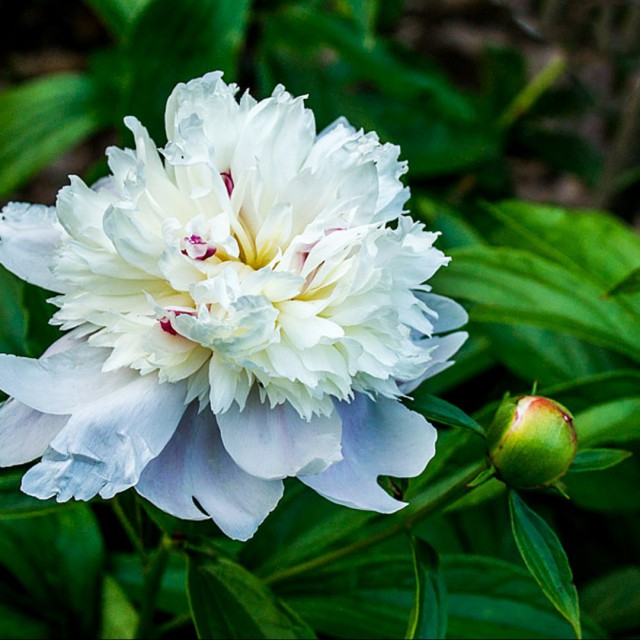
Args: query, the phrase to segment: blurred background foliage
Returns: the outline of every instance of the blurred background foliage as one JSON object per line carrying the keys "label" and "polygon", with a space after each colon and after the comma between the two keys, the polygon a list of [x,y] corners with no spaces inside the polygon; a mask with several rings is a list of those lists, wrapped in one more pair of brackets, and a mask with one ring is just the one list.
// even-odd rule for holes
{"label": "blurred background foliage", "polygon": [[[552,604],[525,567],[511,533],[505,487],[494,478],[443,511],[438,509],[485,456],[481,437],[457,427],[488,424],[503,393],[528,393],[533,385],[574,412],[580,448],[640,451],[640,90],[640,5],[632,0],[180,0],[32,0],[4,5],[0,44],[0,199],[50,203],[73,172],[92,182],[105,173],[104,148],[110,144],[131,144],[121,121],[127,113],[139,117],[162,146],[164,102],[175,84],[214,69],[263,98],[280,82],[294,94],[308,94],[319,130],[340,116],[401,146],[409,165],[412,216],[443,232],[439,244],[454,260],[433,280],[434,290],[464,302],[470,312],[469,339],[453,368],[420,387],[411,404],[440,425],[439,454],[421,477],[393,490],[405,493],[413,504],[399,514],[383,517],[336,507],[297,484],[289,486],[284,500],[251,541],[242,545],[225,540],[212,524],[180,523],[125,494],[108,503],[58,506],[33,500],[18,493],[20,469],[0,473],[0,636],[8,638],[93,637],[322,637],[573,638],[567,611]],[[637,455],[573,470],[564,478],[569,500],[547,492],[528,492],[525,499],[556,531],[567,553],[580,598],[584,637],[632,638],[640,631],[640,467]],[[5,352],[38,356],[55,337],[46,294],[1,271],[0,347]],[[433,394],[463,409],[465,414],[433,402]],[[418,541],[411,546],[406,535],[409,522]]]}

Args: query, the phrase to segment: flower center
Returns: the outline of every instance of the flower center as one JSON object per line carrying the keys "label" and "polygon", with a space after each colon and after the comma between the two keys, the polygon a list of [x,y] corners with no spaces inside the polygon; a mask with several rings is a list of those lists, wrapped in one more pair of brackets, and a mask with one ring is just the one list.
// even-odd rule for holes
{"label": "flower center", "polygon": [[231,196],[232,192],[234,188],[234,182],[232,177],[230,171],[226,172],[222,172],[220,177],[222,177],[229,196]]}
{"label": "flower center", "polygon": [[217,246],[213,242],[204,240],[201,235],[192,234],[183,238],[181,252],[184,255],[196,260],[206,260],[215,254],[217,250]]}
{"label": "flower center", "polygon": [[167,307],[165,310],[168,314],[158,318],[158,322],[162,330],[167,333],[174,336],[178,334],[173,326],[172,322],[177,316],[185,314],[195,316],[196,314],[195,310],[186,309],[182,309],[175,307]]}

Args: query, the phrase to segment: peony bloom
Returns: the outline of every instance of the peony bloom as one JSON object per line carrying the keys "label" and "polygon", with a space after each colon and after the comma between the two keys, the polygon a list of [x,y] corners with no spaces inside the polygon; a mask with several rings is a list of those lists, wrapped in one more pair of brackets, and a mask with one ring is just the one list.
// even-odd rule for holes
{"label": "peony bloom", "polygon": [[278,85],[269,99],[257,102],[247,92],[236,102],[237,86],[226,84],[218,72],[176,87],[166,106],[167,145],[159,151],[142,125],[132,116],[125,121],[135,138],[135,150],[110,148],[107,153],[112,175],[89,187],[76,177],[60,191],[55,208],[13,203],[4,208],[0,225],[0,261],[19,277],[59,294],[51,300],[58,308],[52,321],[66,332],[39,360],[0,354],[0,387],[11,396],[0,411],[0,466],[14,465],[41,458],[23,477],[22,490],[41,499],[108,498],[131,487],[160,508],[182,519],[213,519],[223,532],[236,539],[248,539],[281,498],[284,478],[292,475],[331,501],[354,508],[389,513],[403,507],[377,485],[381,473],[408,478],[420,473],[434,453],[436,430],[398,400],[425,379],[448,366],[467,334],[450,332],[467,321],[463,308],[422,284],[448,260],[433,244],[437,236],[402,213],[409,194],[399,179],[407,165],[398,161],[399,148],[355,129],[342,118],[317,135],[312,112]]}

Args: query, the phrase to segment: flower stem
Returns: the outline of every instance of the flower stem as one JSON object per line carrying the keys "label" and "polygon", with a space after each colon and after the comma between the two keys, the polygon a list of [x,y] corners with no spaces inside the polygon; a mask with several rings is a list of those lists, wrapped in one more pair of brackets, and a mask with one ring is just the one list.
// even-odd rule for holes
{"label": "flower stem", "polygon": [[566,61],[563,56],[558,55],[553,58],[546,67],[541,70],[516,96],[499,118],[499,125],[503,128],[507,128],[523,115],[529,111],[542,94],[544,94],[559,76],[563,74],[566,68]]}
{"label": "flower stem", "polygon": [[111,502],[114,512],[135,550],[142,558],[146,558],[147,552],[141,538],[138,534],[138,532],[126,514],[124,509],[118,496],[115,496]]}
{"label": "flower stem", "polygon": [[167,536],[163,536],[161,541],[153,556],[144,568],[144,583],[141,601],[140,614],[135,636],[136,639],[146,639],[154,637],[152,632],[153,616],[155,612],[157,596],[160,590],[162,580],[169,558],[169,552],[173,545],[171,539]]}
{"label": "flower stem", "polygon": [[454,481],[447,486],[431,500],[400,520],[370,536],[356,541],[348,545],[268,575],[263,579],[265,583],[272,584],[285,581],[295,576],[306,573],[337,561],[354,553],[359,552],[376,545],[410,528],[416,522],[452,504],[475,487],[469,485],[481,472],[487,469],[488,465],[486,460],[479,465],[473,465],[471,472],[466,467],[467,473],[457,474]]}

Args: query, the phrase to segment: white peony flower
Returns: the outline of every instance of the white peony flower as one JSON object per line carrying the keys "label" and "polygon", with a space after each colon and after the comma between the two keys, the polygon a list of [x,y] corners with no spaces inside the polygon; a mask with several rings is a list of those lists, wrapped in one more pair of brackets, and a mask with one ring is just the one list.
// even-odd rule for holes
{"label": "white peony flower", "polygon": [[0,262],[25,280],[59,293],[52,301],[59,309],[52,320],[67,332],[39,360],[0,354],[0,387],[11,396],[0,411],[0,466],[14,465],[42,457],[24,476],[22,489],[30,495],[58,500],[108,498],[130,487],[167,512],[183,519],[213,519],[228,536],[248,539],[281,498],[284,477],[294,476],[336,504],[388,513],[404,506],[381,489],[376,480],[381,473],[410,478],[420,473],[434,453],[436,432],[426,419],[403,406],[398,399],[444,367],[466,338],[466,333],[447,333],[465,323],[465,311],[451,300],[432,294],[424,281],[449,260],[433,244],[437,237],[402,212],[409,193],[399,180],[407,165],[398,161],[399,148],[353,128],[342,118],[317,135],[312,112],[278,85],[270,98],[257,102],[247,92],[236,102],[236,85],[226,85],[219,71],[176,87],[166,107],[167,144],[160,152],[136,118],[125,119],[135,138],[135,150],[112,148],[107,151],[112,175],[90,188],[75,176],[59,194],[56,208],[13,203],[4,208],[0,225]]}

